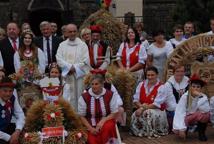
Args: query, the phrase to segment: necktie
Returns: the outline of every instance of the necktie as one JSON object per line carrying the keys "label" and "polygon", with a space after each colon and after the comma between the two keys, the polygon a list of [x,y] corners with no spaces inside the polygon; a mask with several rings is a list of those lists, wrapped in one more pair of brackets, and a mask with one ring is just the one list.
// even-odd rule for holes
{"label": "necktie", "polygon": [[5,105],[5,118],[9,120],[11,116],[11,112],[12,104],[10,101],[7,101]]}
{"label": "necktie", "polygon": [[17,50],[16,40],[12,40],[13,46],[14,51],[18,51]]}
{"label": "necktie", "polygon": [[48,37],[46,38],[47,42],[47,51],[48,61],[48,65],[51,64],[52,61],[50,47],[49,38]]}

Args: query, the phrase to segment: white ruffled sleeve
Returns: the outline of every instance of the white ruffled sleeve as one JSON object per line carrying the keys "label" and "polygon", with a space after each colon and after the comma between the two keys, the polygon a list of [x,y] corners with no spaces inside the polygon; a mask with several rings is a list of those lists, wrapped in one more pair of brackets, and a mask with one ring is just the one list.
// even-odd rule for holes
{"label": "white ruffled sleeve", "polygon": [[147,60],[147,54],[146,49],[142,43],[140,46],[139,54],[138,59],[139,64],[140,63],[145,64],[146,58]]}
{"label": "white ruffled sleeve", "polygon": [[78,114],[81,116],[86,116],[86,110],[87,112],[86,108],[87,110],[87,105],[84,100],[82,96],[80,96],[78,102]]}
{"label": "white ruffled sleeve", "polygon": [[188,93],[184,93],[186,94],[183,94],[178,103],[175,110],[175,114],[173,120],[173,129],[176,130],[182,130],[182,131],[186,130],[187,126],[186,128],[185,121],[186,112],[187,102],[187,97]]}
{"label": "white ruffled sleeve", "polygon": [[122,51],[124,47],[125,43],[121,43],[117,53],[116,56],[118,57],[115,59],[120,60],[122,59]]}
{"label": "white ruffled sleeve", "polygon": [[123,102],[120,95],[119,94],[117,90],[113,84],[111,84],[111,90],[114,94],[115,92],[115,94],[118,98],[117,99],[118,106],[122,106],[123,104]]}
{"label": "white ruffled sleeve", "polygon": [[161,108],[161,104],[165,103],[168,96],[167,91],[168,91],[166,86],[165,85],[161,85],[158,89],[157,95],[154,100],[153,104],[159,108]]}
{"label": "white ruffled sleeve", "polygon": [[135,93],[133,97],[133,102],[140,102],[140,90],[143,84],[143,82],[139,83],[136,89]]}
{"label": "white ruffled sleeve", "polygon": [[112,98],[110,102],[110,107],[111,113],[117,113],[118,111],[118,95],[115,93],[114,92]]}

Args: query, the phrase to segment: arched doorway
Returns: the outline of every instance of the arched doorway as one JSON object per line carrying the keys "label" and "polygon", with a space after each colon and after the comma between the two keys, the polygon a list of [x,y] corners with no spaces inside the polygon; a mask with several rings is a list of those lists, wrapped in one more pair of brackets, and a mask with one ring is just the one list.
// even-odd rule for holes
{"label": "arched doorway", "polygon": [[28,6],[28,12],[29,22],[35,35],[41,35],[39,28],[39,24],[43,21],[45,21],[56,22],[58,26],[58,33],[60,30],[61,25],[62,27],[62,13],[64,10],[64,8],[60,0],[31,0],[31,1]]}

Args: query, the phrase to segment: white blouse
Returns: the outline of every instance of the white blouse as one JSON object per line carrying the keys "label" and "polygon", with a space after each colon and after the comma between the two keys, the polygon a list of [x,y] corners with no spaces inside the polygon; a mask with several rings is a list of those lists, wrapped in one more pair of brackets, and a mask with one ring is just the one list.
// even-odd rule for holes
{"label": "white blouse", "polygon": [[178,45],[185,41],[186,39],[184,37],[179,41],[174,38],[173,38],[169,40],[173,46],[174,45],[176,48],[177,46]]}
{"label": "white blouse", "polygon": [[[130,61],[128,60],[130,60],[130,56],[134,51],[138,44],[137,43],[134,47],[130,48],[129,49],[128,43],[122,43],[119,48],[118,52],[117,53],[117,60],[121,60],[123,55],[122,54],[124,46],[125,44],[126,46],[126,57],[127,65],[130,65]],[[141,44],[138,56],[138,62],[144,64],[145,64],[146,58],[147,60],[147,55],[146,50],[143,44]]]}
{"label": "white blouse", "polygon": [[[41,74],[43,74],[45,71],[46,64],[45,61],[45,56],[42,50],[38,48],[38,57],[37,55],[38,61],[38,69]],[[21,62],[20,58],[19,53],[17,50],[14,55],[14,63],[15,71],[18,72],[21,67]]]}
{"label": "white blouse", "polygon": [[155,99],[153,104],[158,107],[160,107],[161,104],[165,103],[166,105],[166,109],[169,111],[175,111],[176,105],[177,105],[175,97],[173,93],[173,89],[172,86],[179,92],[180,92],[182,96],[185,92],[185,89],[189,83],[189,78],[185,76],[183,78],[181,82],[179,83],[177,83],[174,77],[175,76],[171,76],[165,84],[159,88],[159,93]]}
{"label": "white blouse", "polygon": [[158,85],[160,81],[158,80],[155,85],[151,86],[153,87],[148,88],[148,80],[146,80],[144,81],[139,83],[136,89],[136,91],[133,97],[133,102],[139,102],[140,100],[140,91],[142,86],[144,86],[146,94],[146,95],[150,94],[150,93],[154,88],[154,87]]}
{"label": "white blouse", "polygon": [[[81,116],[86,116],[87,110],[87,103],[86,105],[85,101],[81,95],[78,101],[78,114]],[[111,113],[115,113],[118,112],[118,97],[116,93],[113,93],[112,100],[111,98],[110,105],[110,109]],[[102,94],[97,95],[93,93],[92,89],[91,87],[88,91],[91,96],[95,99],[99,99],[101,97],[106,93],[106,89],[104,87],[103,89],[101,93]],[[101,104],[101,109],[105,107],[103,106],[102,105],[105,103],[99,103]]]}
{"label": "white blouse", "polygon": [[182,96],[185,92],[185,90],[189,83],[189,78],[185,76],[183,78],[181,82],[179,83],[175,80],[174,76],[171,76],[165,84],[165,90],[167,91],[167,95],[173,96],[174,97],[172,85],[177,91],[177,92],[181,93]]}

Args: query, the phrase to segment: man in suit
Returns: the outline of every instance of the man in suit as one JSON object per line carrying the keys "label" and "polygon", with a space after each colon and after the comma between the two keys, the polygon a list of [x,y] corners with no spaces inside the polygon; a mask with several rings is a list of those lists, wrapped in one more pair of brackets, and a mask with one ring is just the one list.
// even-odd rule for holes
{"label": "man in suit", "polygon": [[48,65],[53,62],[56,62],[56,57],[55,57],[59,44],[63,41],[60,38],[52,35],[51,26],[51,25],[48,21],[44,21],[40,23],[40,30],[42,34],[42,36],[40,37],[35,38],[35,44],[44,52],[46,61],[46,65]]}
{"label": "man in suit", "polygon": [[20,31],[18,25],[16,23],[12,22],[9,22],[7,26],[7,37],[4,39],[0,41],[0,50],[2,55],[3,63],[4,67],[6,71],[6,75],[11,75],[9,74],[15,73],[14,62],[14,54],[18,49],[20,45],[20,41],[19,36]]}
{"label": "man in suit", "polygon": [[49,23],[51,24],[51,28],[52,34],[53,36],[57,36],[57,32],[58,28],[57,24],[54,22]]}

